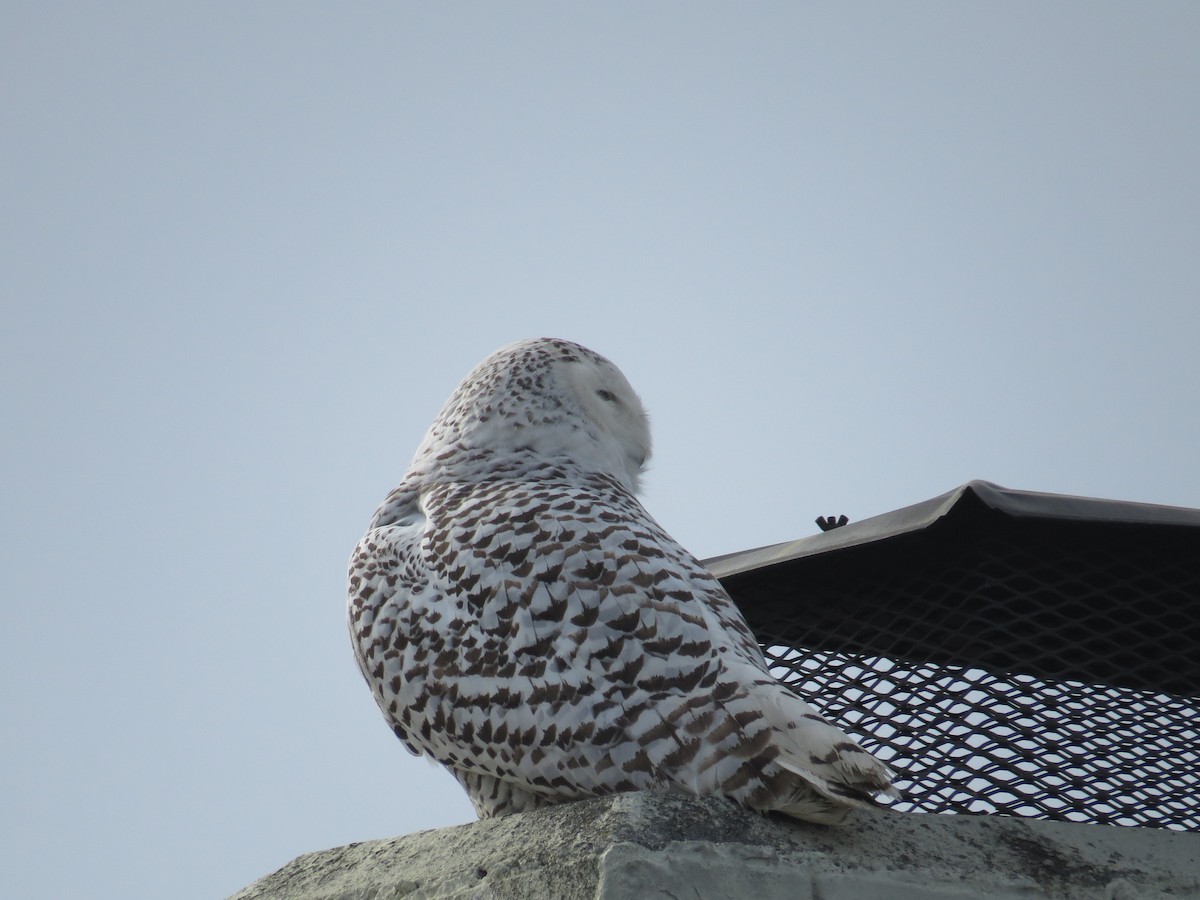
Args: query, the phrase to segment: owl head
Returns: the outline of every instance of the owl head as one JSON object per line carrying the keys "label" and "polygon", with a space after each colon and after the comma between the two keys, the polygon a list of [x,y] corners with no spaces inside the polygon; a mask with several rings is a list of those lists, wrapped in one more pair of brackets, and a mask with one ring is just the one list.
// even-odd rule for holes
{"label": "owl head", "polygon": [[484,360],[465,378],[442,409],[418,451],[409,473],[446,474],[461,477],[466,468],[483,475],[507,461],[519,465],[519,460],[558,460],[582,470],[609,474],[635,493],[651,454],[650,424],[642,402],[621,371],[611,361],[580,345],[560,339],[542,338],[522,341],[503,347]]}

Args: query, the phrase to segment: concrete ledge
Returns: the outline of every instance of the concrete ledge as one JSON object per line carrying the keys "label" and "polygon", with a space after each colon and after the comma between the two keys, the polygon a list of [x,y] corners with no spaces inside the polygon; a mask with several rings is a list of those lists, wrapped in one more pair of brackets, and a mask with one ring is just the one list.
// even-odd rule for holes
{"label": "concrete ledge", "polygon": [[518,900],[745,897],[760,900],[965,900],[971,898],[1046,900],[1200,900],[1200,834],[1149,829],[1069,824],[1000,817],[905,815],[883,811],[860,814],[844,827],[828,828],[755,815],[720,799],[642,793],[620,795],[396,838],[359,843],[302,856],[236,894],[231,900],[375,900],[439,898],[512,898]]}

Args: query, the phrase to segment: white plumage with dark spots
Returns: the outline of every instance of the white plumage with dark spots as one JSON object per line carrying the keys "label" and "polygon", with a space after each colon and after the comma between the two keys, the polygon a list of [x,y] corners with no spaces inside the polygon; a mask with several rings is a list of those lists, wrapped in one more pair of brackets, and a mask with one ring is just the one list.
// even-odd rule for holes
{"label": "white plumage with dark spots", "polygon": [[428,431],[400,485],[384,500],[352,557],[349,575],[349,627],[358,664],[391,728],[408,749],[445,765],[464,786],[481,818],[617,792],[653,789],[722,796],[753,809],[829,824],[892,788],[888,769],[773,677],[745,620],[717,579],[655,522],[635,496],[652,448],[647,418],[638,395],[613,363],[580,345],[557,339],[535,339],[506,346],[482,362],[456,389]]}

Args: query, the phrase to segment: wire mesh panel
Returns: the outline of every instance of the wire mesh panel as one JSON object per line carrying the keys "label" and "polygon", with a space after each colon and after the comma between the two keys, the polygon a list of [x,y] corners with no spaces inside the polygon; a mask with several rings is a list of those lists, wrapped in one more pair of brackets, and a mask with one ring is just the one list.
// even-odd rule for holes
{"label": "wire mesh panel", "polygon": [[898,771],[902,799],[891,804],[901,811],[995,813],[1072,821],[1200,830],[1200,815],[1195,798],[1200,789],[1200,733],[1196,703],[1174,697],[1067,682],[1048,682],[1027,676],[996,676],[982,670],[932,665],[908,665],[893,660],[775,647],[766,650],[777,675]]}
{"label": "wire mesh panel", "polygon": [[900,811],[993,813],[1083,822],[1200,830],[1200,531],[1020,522],[996,516],[971,527],[932,529],[877,545],[810,558],[725,579],[760,639],[776,675],[896,770],[903,798],[890,804]]}

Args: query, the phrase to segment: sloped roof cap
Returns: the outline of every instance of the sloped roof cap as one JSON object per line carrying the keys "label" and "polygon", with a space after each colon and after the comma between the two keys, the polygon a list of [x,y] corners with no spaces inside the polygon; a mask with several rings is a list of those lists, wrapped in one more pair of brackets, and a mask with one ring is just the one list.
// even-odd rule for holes
{"label": "sloped roof cap", "polygon": [[705,560],[704,564],[720,579],[814,555],[884,540],[900,535],[925,529],[942,519],[961,524],[976,520],[981,513],[996,512],[1016,518],[1124,524],[1161,525],[1200,528],[1200,509],[1196,509],[1008,489],[984,480],[973,480],[945,494],[903,508],[792,541],[724,555]]}

